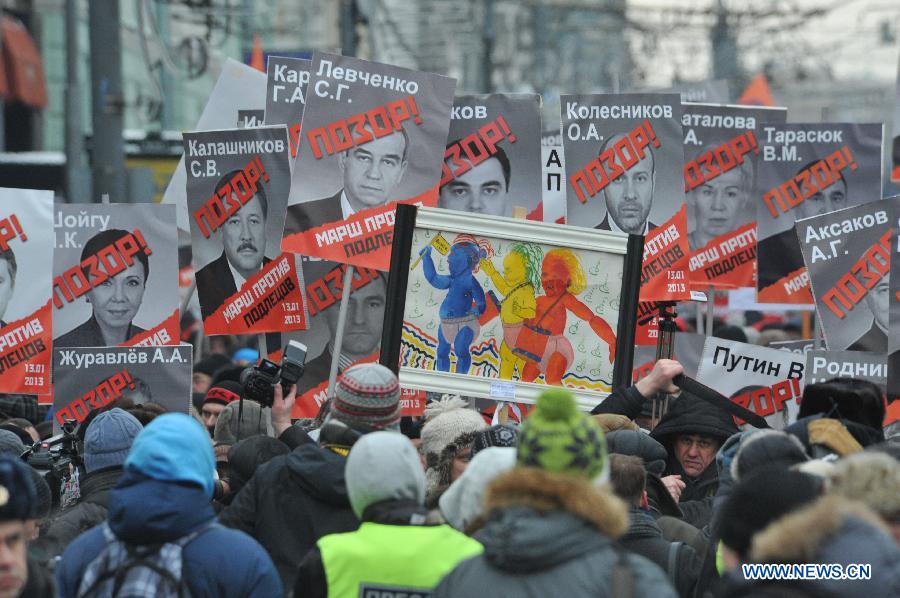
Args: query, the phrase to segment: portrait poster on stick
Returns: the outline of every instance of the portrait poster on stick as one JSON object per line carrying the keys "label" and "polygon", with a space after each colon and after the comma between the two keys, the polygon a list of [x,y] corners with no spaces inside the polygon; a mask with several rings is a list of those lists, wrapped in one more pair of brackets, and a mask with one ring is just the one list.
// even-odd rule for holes
{"label": "portrait poster on stick", "polygon": [[808,273],[804,264],[796,231],[795,221],[878,200],[881,196],[881,174],[882,124],[814,123],[816,124],[764,124],[758,138],[761,148],[758,179],[761,195],[755,198],[758,227],[758,262],[757,295],[759,303],[813,304]]}
{"label": "portrait poster on stick", "polygon": [[281,252],[278,241],[283,225],[291,176],[286,126],[279,126],[184,133],[185,157],[188,167],[187,193],[191,217],[192,256],[204,327],[205,335],[258,333],[306,328],[308,319],[302,289],[302,274],[297,267],[298,256]]}
{"label": "portrait poster on stick", "polygon": [[120,399],[128,400],[136,407],[150,402],[160,405],[170,412],[188,413],[191,400],[191,383],[193,356],[193,348],[187,345],[161,347],[65,348],[55,350],[53,363],[54,383],[54,425],[57,430],[68,419],[81,423],[91,411],[104,407]]}
{"label": "portrait poster on stick", "polygon": [[[308,329],[281,333],[279,347],[267,347],[270,360],[280,362],[283,348],[293,339],[307,346],[307,359],[303,375],[299,381],[293,418],[314,417],[326,399],[331,363],[335,356],[336,338],[346,265],[323,260],[306,259],[302,263],[305,292],[310,317]],[[338,358],[338,375],[353,364],[378,361],[383,325],[388,274],[369,268],[354,268],[341,348]]]}
{"label": "portrait poster on stick", "polygon": [[679,94],[593,94],[589,95],[564,95],[561,99],[561,115],[567,186],[566,221],[568,225],[624,233],[644,235],[643,266],[641,276],[641,302],[638,308],[638,344],[655,344],[658,331],[655,320],[656,301],[683,301],[691,298],[688,274],[688,245],[683,173],[684,160],[681,103]]}
{"label": "portrait poster on stick", "polygon": [[52,282],[53,238],[52,232],[53,195],[51,191],[5,188],[0,188],[0,392],[45,395],[51,393],[52,335],[52,319],[51,294],[59,281]]}
{"label": "portrait poster on stick", "polygon": [[265,125],[285,124],[288,129],[292,162],[296,157],[299,145],[301,122],[305,101],[306,88],[309,81],[310,60],[289,57],[269,56],[267,66],[266,102],[265,107]]}
{"label": "portrait poster on stick", "polygon": [[282,247],[284,251],[385,271],[389,268],[395,202],[436,206],[455,86],[455,79],[349,57],[316,52],[313,58],[303,118],[299,153],[294,169]]}
{"label": "portrait poster on stick", "polygon": [[438,203],[438,207],[479,214],[524,218],[532,216],[541,199],[541,139],[540,96],[535,94],[457,95],[454,100]]}
{"label": "portrait poster on stick", "polygon": [[[402,329],[399,360],[401,385],[425,391],[458,392],[464,395],[531,403],[545,385],[570,387],[584,405],[597,403],[610,392],[617,350],[630,352],[632,347],[620,347],[617,340],[624,287],[621,279],[626,269],[627,237],[607,232],[434,209],[419,208],[412,234],[402,306]],[[636,280],[632,294],[638,294]]]}
{"label": "portrait poster on stick", "polygon": [[891,248],[892,224],[900,207],[900,196],[798,220],[796,229],[826,347],[831,350],[862,351],[887,354],[888,348]]}
{"label": "portrait poster on stick", "polygon": [[[791,352],[712,337],[707,337],[700,363],[697,380],[729,398],[734,402],[763,417],[772,428],[782,429],[796,420],[802,393],[802,384],[806,359],[804,355]],[[735,421],[740,426],[745,422]]]}
{"label": "portrait poster on stick", "polygon": [[53,262],[54,279],[61,282],[54,289],[54,346],[58,348],[132,345],[141,346],[178,344],[180,335],[180,308],[178,288],[178,248],[174,206],[151,204],[58,204],[55,208],[54,228],[56,240]]}
{"label": "portrait poster on stick", "polygon": [[705,104],[683,104],[683,121],[685,162],[684,171],[684,188],[686,195],[690,257],[690,279],[693,286],[704,291],[711,287],[725,289],[756,286],[756,209],[753,199],[759,195],[756,185],[759,156],[758,132],[762,123],[784,124],[786,117],[786,109]]}

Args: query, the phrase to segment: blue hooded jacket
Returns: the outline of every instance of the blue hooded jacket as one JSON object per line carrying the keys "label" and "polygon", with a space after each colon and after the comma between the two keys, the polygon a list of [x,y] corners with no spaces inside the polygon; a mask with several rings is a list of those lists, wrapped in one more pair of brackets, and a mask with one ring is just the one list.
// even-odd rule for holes
{"label": "blue hooded jacket", "polygon": [[[209,499],[212,495],[214,463],[211,445],[205,431],[196,420],[181,414],[166,414],[155,419],[138,436],[125,463],[125,473],[116,488],[110,492],[108,522],[113,533],[122,541],[140,545],[162,543],[175,540],[209,523],[216,517]],[[253,538],[242,532],[223,528],[213,528],[201,534],[184,548],[184,582],[194,598],[224,596],[247,597],[279,597],[283,595],[282,585],[269,556]],[[74,597],[86,568],[107,545],[99,525],[81,535],[66,549],[56,570],[59,595],[64,598]]]}

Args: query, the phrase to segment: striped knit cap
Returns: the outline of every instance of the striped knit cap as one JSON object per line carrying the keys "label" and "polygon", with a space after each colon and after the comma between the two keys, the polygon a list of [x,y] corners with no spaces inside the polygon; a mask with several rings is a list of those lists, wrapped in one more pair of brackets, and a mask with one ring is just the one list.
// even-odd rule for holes
{"label": "striped knit cap", "polygon": [[379,364],[365,363],[347,368],[337,381],[329,418],[335,419],[360,432],[366,432],[385,429],[399,431],[400,411],[400,390],[397,377],[387,368]]}

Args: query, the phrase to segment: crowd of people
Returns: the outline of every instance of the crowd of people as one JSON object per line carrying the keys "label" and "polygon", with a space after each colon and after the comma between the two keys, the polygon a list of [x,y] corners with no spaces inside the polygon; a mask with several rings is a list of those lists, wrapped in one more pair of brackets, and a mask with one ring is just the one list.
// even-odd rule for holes
{"label": "crowd of people", "polygon": [[[495,424],[464,397],[445,395],[430,401],[422,417],[401,417],[399,383],[390,369],[370,363],[351,366],[340,375],[333,395],[315,419],[291,420],[295,396],[276,385],[271,409],[242,397],[240,372],[257,358],[245,349],[238,360],[214,354],[195,364],[192,416],[122,399],[92,412],[74,433],[76,450],[63,462],[37,464],[28,450],[54,432],[33,398],[2,396],[0,432],[0,597],[105,596],[413,597],[552,596],[900,596],[900,438],[884,438],[885,398],[875,384],[844,378],[806,386],[799,416],[785,430],[738,428],[732,416],[716,405],[677,388],[671,380],[684,371],[678,361],[659,359],[645,378],[615,391],[589,414],[580,411],[571,393],[548,387],[524,421]],[[811,564],[870,567],[870,579],[752,579],[742,564]],[[647,406],[661,394],[673,395],[663,418],[651,428]]]}

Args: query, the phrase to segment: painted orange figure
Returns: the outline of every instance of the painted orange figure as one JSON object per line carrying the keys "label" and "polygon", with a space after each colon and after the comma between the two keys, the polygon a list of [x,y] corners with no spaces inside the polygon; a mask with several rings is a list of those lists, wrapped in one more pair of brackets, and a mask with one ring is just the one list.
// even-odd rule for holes
{"label": "painted orange figure", "polygon": [[570,249],[553,249],[545,254],[541,268],[541,282],[545,295],[536,298],[536,315],[527,321],[524,329],[519,336],[514,353],[525,359],[526,363],[522,377],[523,381],[533,381],[542,373],[547,384],[561,385],[563,376],[574,359],[574,352],[570,341],[565,335],[567,311],[587,322],[595,333],[608,344],[610,364],[615,359],[616,338],[612,329],[606,321],[594,314],[592,310],[577,298],[587,287],[586,276],[577,256]]}

